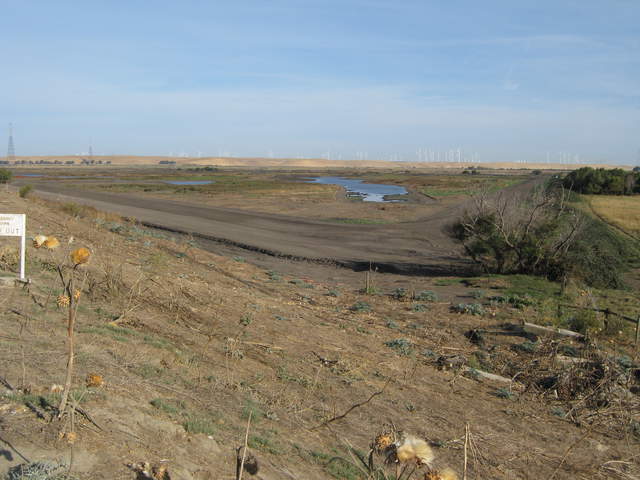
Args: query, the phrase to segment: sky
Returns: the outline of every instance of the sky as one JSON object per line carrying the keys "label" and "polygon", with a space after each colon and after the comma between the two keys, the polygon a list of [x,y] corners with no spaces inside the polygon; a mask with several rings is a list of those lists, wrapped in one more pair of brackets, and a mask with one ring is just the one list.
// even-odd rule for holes
{"label": "sky", "polygon": [[150,0],[70,1],[0,0],[0,156],[5,154],[9,122],[13,122],[16,155],[57,155],[87,152],[90,144],[95,154],[314,157],[408,160],[444,158],[459,149],[461,158],[483,161],[568,161],[640,164],[640,0],[482,0],[340,0],[178,1]]}

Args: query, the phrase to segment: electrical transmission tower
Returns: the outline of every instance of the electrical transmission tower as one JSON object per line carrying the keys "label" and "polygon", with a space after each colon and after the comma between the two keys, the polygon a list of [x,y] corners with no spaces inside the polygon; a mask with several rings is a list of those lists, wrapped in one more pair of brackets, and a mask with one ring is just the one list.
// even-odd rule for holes
{"label": "electrical transmission tower", "polygon": [[9,125],[9,136],[8,140],[7,157],[7,161],[11,162],[12,164],[15,160],[15,150],[13,136],[13,127],[11,123]]}

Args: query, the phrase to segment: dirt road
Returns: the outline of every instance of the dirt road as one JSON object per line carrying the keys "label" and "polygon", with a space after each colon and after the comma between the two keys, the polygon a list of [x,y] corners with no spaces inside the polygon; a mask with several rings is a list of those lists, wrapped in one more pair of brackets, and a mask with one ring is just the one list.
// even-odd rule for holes
{"label": "dirt road", "polygon": [[[137,219],[142,223],[182,233],[188,233],[201,238],[271,255],[338,264],[357,270],[369,269],[369,261],[380,271],[407,274],[448,275],[459,274],[469,269],[470,265],[462,256],[459,247],[445,234],[445,227],[465,209],[464,203],[448,207],[419,221],[393,224],[359,225],[339,224],[294,217],[218,207],[204,206],[178,201],[150,198],[129,194],[99,192],[86,189],[73,190],[62,184],[39,182],[33,185],[39,194],[63,201],[72,201],[90,205],[102,210]],[[511,188],[512,192],[528,189],[535,180]]]}

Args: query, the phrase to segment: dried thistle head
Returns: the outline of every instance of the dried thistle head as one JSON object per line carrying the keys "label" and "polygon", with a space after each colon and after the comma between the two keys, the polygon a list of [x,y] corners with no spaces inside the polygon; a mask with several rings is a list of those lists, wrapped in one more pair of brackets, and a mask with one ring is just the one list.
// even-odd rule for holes
{"label": "dried thistle head", "polygon": [[33,245],[35,248],[39,248],[44,244],[47,239],[47,237],[43,235],[36,235],[33,240]]}
{"label": "dried thistle head", "polygon": [[376,436],[372,445],[372,449],[377,453],[382,453],[386,451],[393,445],[394,441],[394,435],[388,432],[384,432]]}
{"label": "dried thistle head", "polygon": [[56,237],[50,236],[48,237],[47,237],[43,244],[44,247],[50,250],[54,250],[60,246],[60,243]]}
{"label": "dried thistle head", "polygon": [[80,248],[73,250],[70,255],[72,261],[74,265],[86,264],[89,260],[91,253],[88,249],[84,247],[80,247]]}
{"label": "dried thistle head", "polygon": [[59,295],[57,298],[56,302],[59,308],[60,307],[66,307],[70,305],[70,298],[66,295]]}
{"label": "dried thistle head", "polygon": [[72,431],[64,434],[64,438],[65,438],[67,443],[71,445],[75,443],[77,439],[77,433],[73,431]]}
{"label": "dried thistle head", "polygon": [[81,291],[77,289],[76,289],[73,294],[74,300],[78,301],[81,295]]}
{"label": "dried thistle head", "polygon": [[87,376],[86,381],[86,386],[89,387],[100,387],[104,385],[104,380],[102,376],[98,374],[92,373]]}

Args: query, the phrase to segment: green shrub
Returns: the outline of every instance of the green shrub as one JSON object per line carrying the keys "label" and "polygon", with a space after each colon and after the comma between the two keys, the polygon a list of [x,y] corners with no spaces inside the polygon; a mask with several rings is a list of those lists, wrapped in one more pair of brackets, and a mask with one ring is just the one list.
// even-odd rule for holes
{"label": "green shrub", "polygon": [[417,312],[423,312],[428,310],[428,306],[424,304],[418,303],[412,305],[412,311]]}
{"label": "green shrub", "polygon": [[350,310],[354,312],[370,312],[372,309],[371,305],[367,302],[363,301],[358,301],[350,307]]}
{"label": "green shrub", "polygon": [[384,343],[386,346],[393,349],[398,353],[402,355],[407,356],[411,354],[413,350],[413,344],[408,340],[404,338],[398,338],[400,339],[395,339]]}
{"label": "green shrub", "polygon": [[392,297],[397,300],[402,300],[408,297],[409,292],[405,288],[399,287],[394,290],[391,294]]}
{"label": "green shrub", "polygon": [[429,302],[435,302],[439,299],[436,293],[430,290],[425,290],[418,293],[414,296],[414,299],[418,301]]}
{"label": "green shrub", "polygon": [[197,434],[198,433],[202,433],[208,435],[213,435],[215,432],[215,425],[211,419],[199,416],[189,416],[182,424],[183,428],[189,433]]}
{"label": "green shrub", "polygon": [[11,170],[0,168],[0,184],[3,184],[8,183],[12,180],[13,174]]}
{"label": "green shrub", "polygon": [[22,198],[26,198],[30,193],[33,190],[33,186],[29,184],[22,186],[19,190],[19,196]]}
{"label": "green shrub", "polygon": [[451,310],[456,313],[461,313],[466,314],[477,315],[479,316],[484,315],[485,311],[483,305],[476,303],[470,304],[466,304],[460,303],[462,304],[452,305]]}

